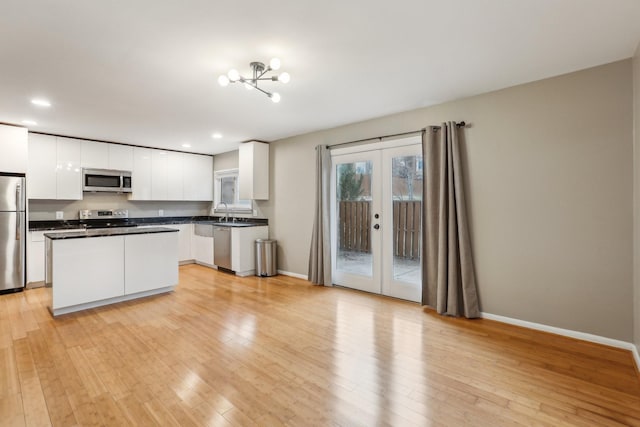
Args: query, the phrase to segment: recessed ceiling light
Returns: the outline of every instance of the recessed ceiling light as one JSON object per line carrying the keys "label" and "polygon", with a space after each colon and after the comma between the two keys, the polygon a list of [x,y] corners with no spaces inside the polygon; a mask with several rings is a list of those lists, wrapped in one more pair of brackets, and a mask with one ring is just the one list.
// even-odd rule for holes
{"label": "recessed ceiling light", "polygon": [[31,102],[32,104],[43,107],[50,107],[51,105],[51,104],[48,100],[44,99],[32,99]]}
{"label": "recessed ceiling light", "polygon": [[38,123],[32,120],[24,119],[26,120],[22,120],[22,123],[26,125],[30,125],[34,126]]}
{"label": "recessed ceiling light", "polygon": [[222,137],[223,135],[221,133],[217,132],[212,134],[212,138],[217,139],[223,138]]}
{"label": "recessed ceiling light", "polygon": [[192,145],[188,143],[184,143],[183,142],[182,147],[186,148],[190,148],[191,146]]}

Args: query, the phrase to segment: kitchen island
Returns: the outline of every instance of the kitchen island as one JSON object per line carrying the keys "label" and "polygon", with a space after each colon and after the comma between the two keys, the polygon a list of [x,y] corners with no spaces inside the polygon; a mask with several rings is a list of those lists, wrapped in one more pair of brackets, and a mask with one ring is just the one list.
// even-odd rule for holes
{"label": "kitchen island", "polygon": [[51,311],[54,316],[114,303],[172,291],[178,282],[178,235],[176,229],[163,227],[141,228],[128,228],[96,229],[62,233],[45,233],[46,243],[46,285],[51,287],[52,300]]}

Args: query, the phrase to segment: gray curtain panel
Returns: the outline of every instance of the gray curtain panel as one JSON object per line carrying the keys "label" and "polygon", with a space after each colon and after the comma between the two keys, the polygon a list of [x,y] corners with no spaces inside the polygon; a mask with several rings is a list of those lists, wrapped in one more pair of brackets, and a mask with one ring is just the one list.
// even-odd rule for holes
{"label": "gray curtain panel", "polygon": [[423,195],[422,245],[423,253],[422,261],[423,281],[422,304],[436,309],[441,314],[471,318],[479,317],[480,313],[468,225],[468,221],[463,188],[463,176],[458,129],[455,122],[442,123],[441,128],[430,126],[422,133],[422,148],[425,165]]}
{"label": "gray curtain panel", "polygon": [[312,283],[321,285],[332,286],[331,271],[331,245],[330,222],[330,193],[331,159],[329,149],[323,145],[316,146],[316,177],[315,196],[316,200],[315,207],[313,231],[310,252],[308,278]]}

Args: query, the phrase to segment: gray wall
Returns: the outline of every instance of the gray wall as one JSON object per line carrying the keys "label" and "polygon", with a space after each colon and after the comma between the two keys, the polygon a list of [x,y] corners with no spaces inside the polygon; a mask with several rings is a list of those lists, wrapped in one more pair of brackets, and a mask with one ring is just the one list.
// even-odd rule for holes
{"label": "gray wall", "polygon": [[634,343],[640,353],[640,43],[633,59],[633,76],[634,98]]}
{"label": "gray wall", "polygon": [[216,155],[213,158],[213,164],[214,174],[216,170],[217,171],[229,169],[234,169],[239,167],[239,150],[233,151]]}
{"label": "gray wall", "polygon": [[413,130],[448,120],[464,120],[473,126],[465,130],[469,185],[467,189],[477,276],[482,307],[485,312],[627,341],[633,340],[632,232],[633,220],[632,185],[633,164],[632,109],[632,61],[627,60],[448,103],[277,141],[270,144],[271,200],[257,203],[269,219],[271,237],[279,241],[278,266],[283,270],[306,275],[314,204],[314,146]]}
{"label": "gray wall", "polygon": [[83,209],[106,209],[110,208],[123,209],[128,209],[130,217],[157,217],[160,209],[164,210],[164,216],[185,216],[208,215],[212,202],[181,202],[133,201],[129,201],[126,195],[116,194],[103,194],[85,193],[82,200],[76,201],[50,200],[29,200],[29,220],[54,220],[56,211],[63,211],[64,219],[78,219],[78,210]]}

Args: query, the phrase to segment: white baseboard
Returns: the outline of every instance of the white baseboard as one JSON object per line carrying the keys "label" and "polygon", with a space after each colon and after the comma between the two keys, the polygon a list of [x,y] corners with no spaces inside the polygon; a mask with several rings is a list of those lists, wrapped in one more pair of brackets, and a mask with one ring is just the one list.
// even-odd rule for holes
{"label": "white baseboard", "polygon": [[283,275],[297,278],[305,280],[308,280],[308,276],[306,275],[291,272],[282,270],[277,270],[277,273]]}
{"label": "white baseboard", "polygon": [[635,362],[637,371],[640,372],[640,356],[637,348],[633,343],[609,338],[587,333],[570,330],[518,319],[481,312],[481,318],[487,319],[532,329],[542,331],[586,341],[623,349],[631,351]]}

